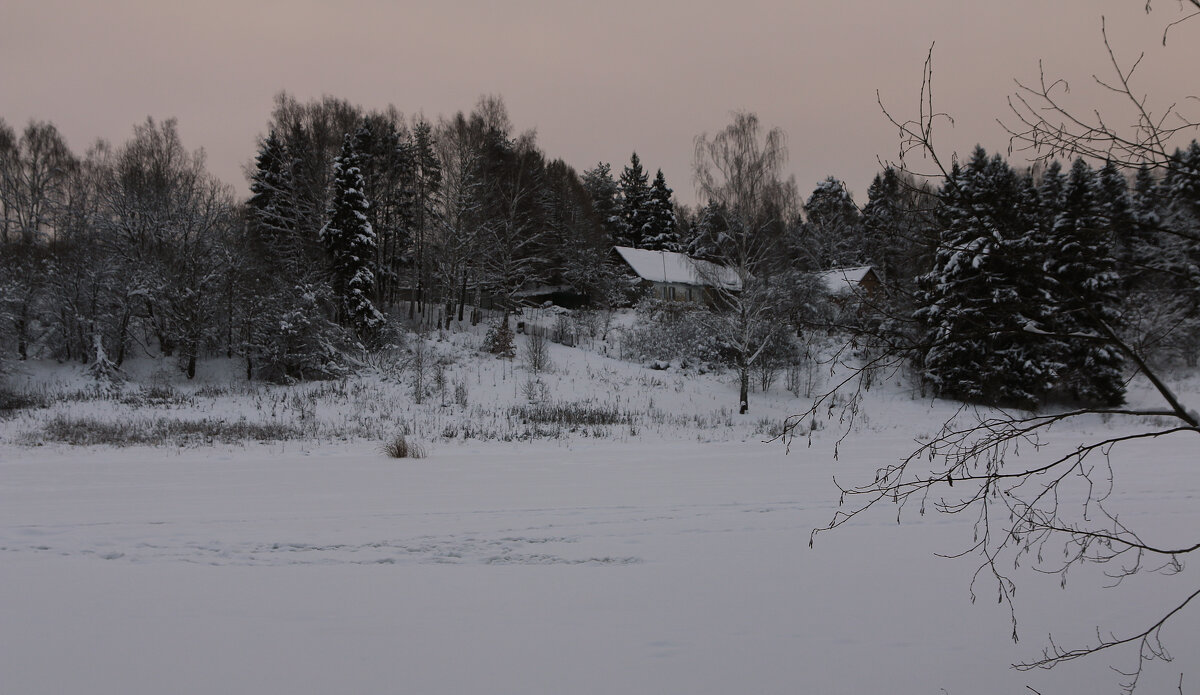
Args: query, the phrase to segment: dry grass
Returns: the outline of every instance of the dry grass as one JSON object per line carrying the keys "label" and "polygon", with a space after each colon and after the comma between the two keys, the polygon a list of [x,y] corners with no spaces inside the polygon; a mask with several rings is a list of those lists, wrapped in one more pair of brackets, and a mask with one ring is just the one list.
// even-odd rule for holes
{"label": "dry grass", "polygon": [[382,445],[381,452],[391,458],[408,458],[417,459],[426,457],[426,450],[419,442],[413,441],[409,441],[404,435],[397,435]]}
{"label": "dry grass", "polygon": [[137,418],[119,422],[110,422],[84,416],[55,415],[39,432],[26,435],[29,440],[59,442],[75,445],[103,445],[120,446],[167,445],[186,446],[217,443],[236,443],[248,441],[280,441],[302,438],[307,434],[296,426],[280,423],[255,423],[241,420],[229,421],[218,419],[187,420],[163,418]]}

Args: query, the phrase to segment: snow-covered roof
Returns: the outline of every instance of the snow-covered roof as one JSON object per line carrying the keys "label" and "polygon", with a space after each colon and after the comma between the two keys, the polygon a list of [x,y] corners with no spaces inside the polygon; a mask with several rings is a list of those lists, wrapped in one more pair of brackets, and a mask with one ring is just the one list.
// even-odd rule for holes
{"label": "snow-covered roof", "polygon": [[817,279],[828,293],[833,295],[853,293],[861,290],[861,283],[868,274],[873,272],[873,268],[869,265],[860,267],[831,269],[817,274]]}
{"label": "snow-covered roof", "polygon": [[614,249],[637,275],[644,280],[663,283],[674,283],[739,290],[741,286],[740,277],[730,268],[707,261],[692,258],[684,254],[665,251],[656,251],[618,246]]}

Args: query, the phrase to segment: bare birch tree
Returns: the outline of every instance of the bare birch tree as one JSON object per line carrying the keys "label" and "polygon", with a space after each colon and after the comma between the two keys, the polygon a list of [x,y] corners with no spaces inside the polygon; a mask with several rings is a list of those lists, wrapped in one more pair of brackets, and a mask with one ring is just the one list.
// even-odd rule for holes
{"label": "bare birch tree", "polygon": [[778,340],[784,324],[775,320],[782,301],[783,233],[787,218],[794,216],[797,198],[794,180],[784,177],[783,168],[787,160],[786,135],[777,127],[764,132],[755,114],[736,111],[732,123],[711,138],[702,133],[695,140],[694,175],[698,192],[704,203],[714,203],[724,209],[725,230],[715,242],[718,260],[734,275],[729,280],[719,277],[707,279],[714,290],[710,323],[732,354],[739,379],[739,413],[747,413],[751,370],[772,341]]}

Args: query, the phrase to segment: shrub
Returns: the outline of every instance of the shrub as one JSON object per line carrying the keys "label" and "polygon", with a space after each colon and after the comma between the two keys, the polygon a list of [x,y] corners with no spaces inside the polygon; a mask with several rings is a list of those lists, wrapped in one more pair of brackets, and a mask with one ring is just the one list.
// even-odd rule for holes
{"label": "shrub", "polygon": [[549,399],[549,387],[540,379],[529,378],[525,383],[522,388],[525,399],[531,403],[540,403]]}
{"label": "shrub", "polygon": [[514,335],[506,314],[498,323],[489,328],[484,340],[483,350],[504,358],[512,359],[515,355]]}
{"label": "shrub", "polygon": [[0,418],[18,410],[35,408],[48,407],[49,403],[48,399],[35,394],[12,391],[0,386]]}
{"label": "shrub", "polygon": [[577,332],[578,324],[569,316],[565,314],[558,314],[552,328],[551,339],[554,342],[571,347],[576,344]]}
{"label": "shrub", "polygon": [[454,385],[454,399],[456,404],[465,408],[468,404],[468,386],[465,378],[460,377],[455,380]]}
{"label": "shrub", "polygon": [[542,331],[534,329],[527,337],[524,353],[525,362],[530,371],[535,373],[547,370],[550,366],[549,350],[546,338]]}
{"label": "shrub", "polygon": [[260,311],[244,347],[255,375],[264,380],[275,383],[291,383],[298,380],[323,380],[345,376],[348,372],[343,346],[352,342],[349,335],[325,316],[332,314],[332,290],[324,283],[298,285],[293,288],[281,287],[261,298]]}
{"label": "shrub", "polygon": [[637,307],[637,321],[626,334],[622,344],[622,358],[645,362],[683,359],[695,363],[720,361],[720,351],[711,326],[706,323],[707,313],[695,308],[652,300],[643,300]]}
{"label": "shrub", "polygon": [[404,435],[396,435],[390,440],[384,443],[381,449],[384,454],[391,458],[411,458],[413,459],[424,458],[426,454],[424,447],[419,443],[415,441],[409,441]]}
{"label": "shrub", "polygon": [[411,379],[410,383],[413,402],[419,404],[423,403],[426,392],[426,375],[429,365],[430,354],[425,339],[419,335],[413,346],[409,367],[411,371]]}

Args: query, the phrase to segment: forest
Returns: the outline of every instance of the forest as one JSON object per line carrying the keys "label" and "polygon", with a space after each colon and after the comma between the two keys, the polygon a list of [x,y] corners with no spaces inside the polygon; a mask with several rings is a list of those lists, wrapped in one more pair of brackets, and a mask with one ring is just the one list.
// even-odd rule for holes
{"label": "forest", "polygon": [[[1054,398],[1110,406],[1123,402],[1125,356],[1102,340],[1110,332],[1157,364],[1197,364],[1200,311],[1200,145],[1194,141],[1163,162],[1134,169],[1083,158],[1017,167],[979,147],[941,181],[924,181],[889,167],[877,174],[860,206],[839,179],[829,175],[804,198],[782,168],[787,156],[784,134],[741,112],[716,137],[697,136],[695,178],[700,204],[679,205],[660,170],[652,177],[635,152],[619,173],[603,161],[581,173],[539,149],[534,131],[516,132],[500,96],[484,96],[472,111],[437,120],[405,119],[395,107],[376,113],[332,97],[303,103],[282,92],[247,169],[250,197],[243,201],[206,171],[203,152],[187,150],[173,120],[138,123],[124,144],[97,143],[77,155],[50,122],[32,122],[19,132],[0,121],[0,353],[6,363],[38,357],[77,362],[104,374],[138,352],[173,358],[190,379],[205,355],[242,358],[247,377],[275,382],[327,378],[351,372],[362,355],[398,342],[398,332],[482,321],[485,307],[506,314],[543,290],[570,292],[588,307],[632,306],[640,300],[635,279],[612,258],[614,245],[682,253],[735,268],[743,287],[706,310],[732,320],[696,339],[714,342],[709,353],[742,373],[742,402],[756,360],[789,360],[795,337],[809,331],[851,330],[904,355],[934,393],[975,402],[1032,407]],[[871,265],[883,281],[884,291],[861,298],[854,312],[839,311],[811,282],[817,271]]]}

